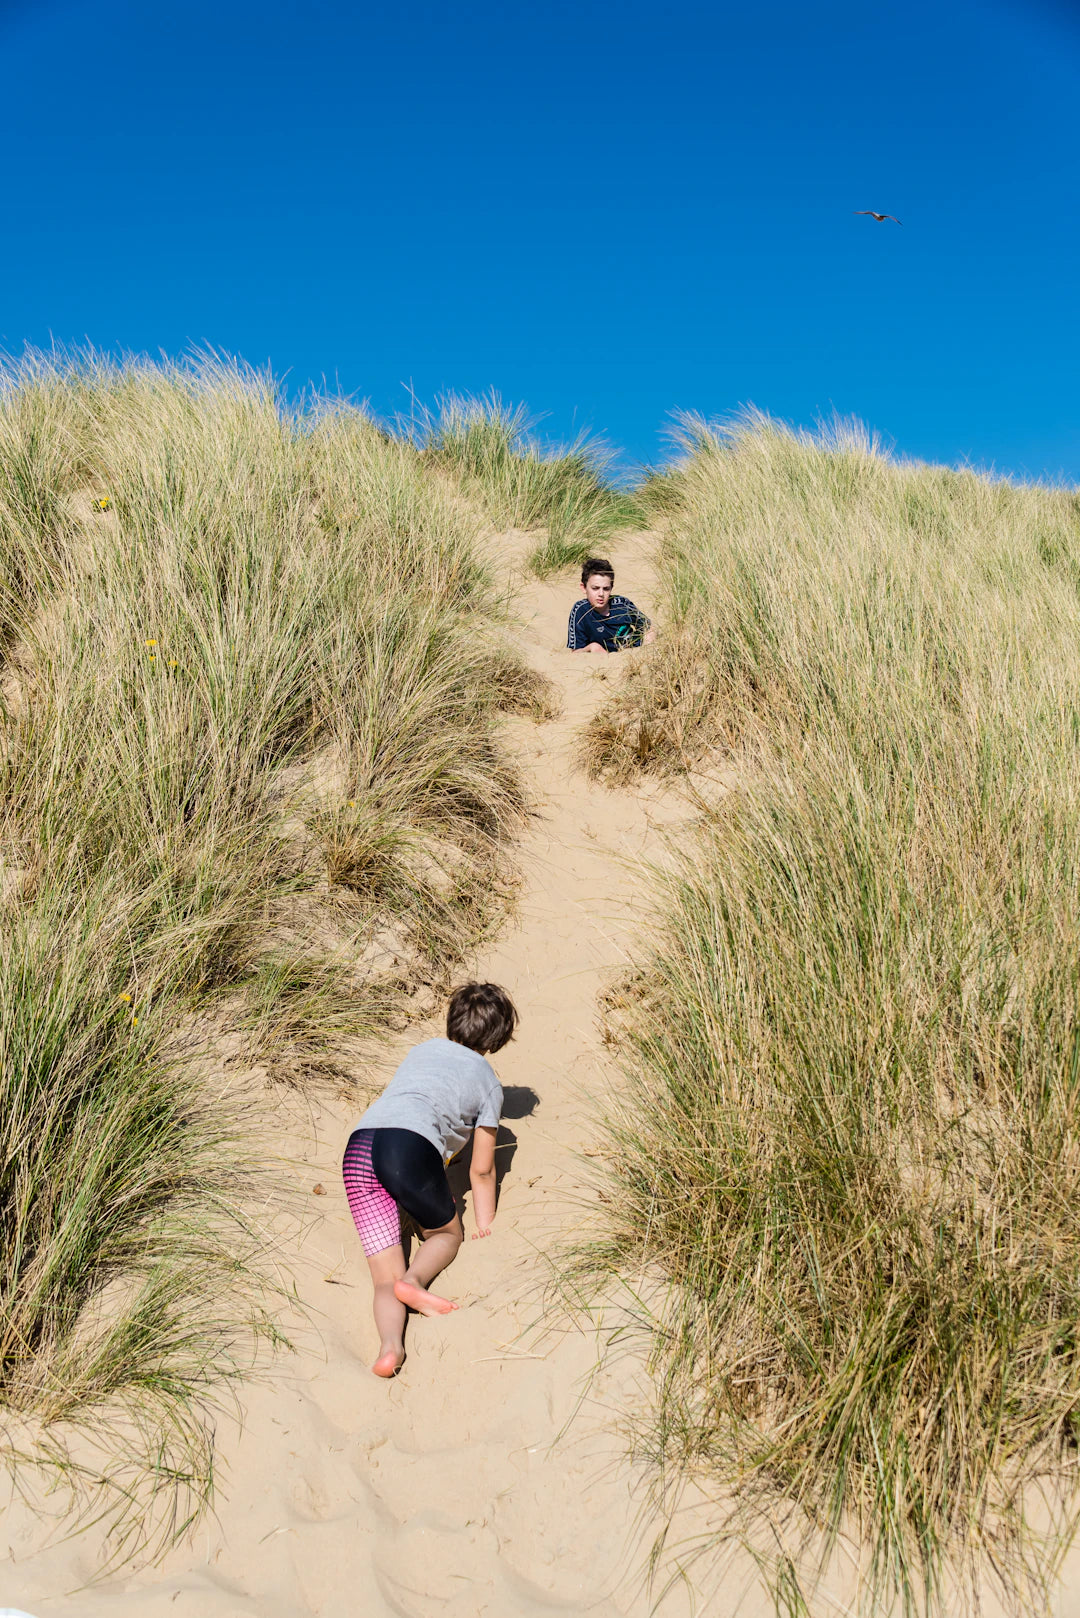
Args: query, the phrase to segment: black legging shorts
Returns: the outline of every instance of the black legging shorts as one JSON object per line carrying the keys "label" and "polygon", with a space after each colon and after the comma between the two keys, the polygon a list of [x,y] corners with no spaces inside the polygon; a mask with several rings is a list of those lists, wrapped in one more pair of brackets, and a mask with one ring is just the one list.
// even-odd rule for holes
{"label": "black legging shorts", "polygon": [[439,1150],[429,1140],[413,1131],[399,1128],[377,1128],[372,1131],[371,1165],[376,1178],[383,1187],[423,1230],[443,1227],[454,1218],[456,1207]]}

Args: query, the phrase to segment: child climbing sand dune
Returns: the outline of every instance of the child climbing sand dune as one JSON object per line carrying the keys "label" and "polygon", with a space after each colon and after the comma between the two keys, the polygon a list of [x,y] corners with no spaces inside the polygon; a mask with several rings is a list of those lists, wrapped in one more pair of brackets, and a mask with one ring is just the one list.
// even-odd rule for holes
{"label": "child climbing sand dune", "polygon": [[[451,1313],[457,1305],[429,1291],[429,1284],[454,1260],[464,1236],[444,1166],[473,1138],[470,1174],[476,1239],[490,1235],[496,1200],[495,1145],[503,1098],[500,1082],[485,1057],[503,1048],[513,1036],[518,1017],[510,997],[495,983],[469,983],[455,990],[448,1005],[446,1038],[429,1040],[411,1050],[380,1097],[365,1112],[348,1140],[343,1165],[346,1193],[374,1284],[373,1311],[381,1345],[372,1369],[377,1376],[393,1377],[404,1361],[404,1330],[407,1307],[427,1316]],[[401,1209],[419,1225],[423,1239],[406,1267],[400,1229]]]}

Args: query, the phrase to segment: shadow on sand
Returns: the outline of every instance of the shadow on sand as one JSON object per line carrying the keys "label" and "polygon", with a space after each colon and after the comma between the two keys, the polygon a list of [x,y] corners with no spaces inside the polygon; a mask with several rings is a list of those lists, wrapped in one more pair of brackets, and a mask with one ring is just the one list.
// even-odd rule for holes
{"label": "shadow on sand", "polygon": [[[502,1185],[511,1169],[518,1142],[516,1134],[508,1127],[506,1120],[517,1120],[532,1116],[541,1101],[537,1092],[527,1085],[505,1086],[502,1118],[496,1140],[496,1208],[500,1197]],[[467,1208],[470,1185],[469,1178],[472,1150],[472,1137],[447,1168],[447,1177],[459,1214],[463,1219]],[[419,1232],[408,1218],[403,1217],[403,1245],[407,1265],[413,1244],[419,1238]]]}
{"label": "shadow on sand", "polygon": [[[530,1086],[515,1085],[505,1087],[502,1117],[496,1140],[496,1208],[500,1197],[503,1183],[510,1171],[517,1148],[517,1136],[508,1126],[506,1120],[517,1120],[532,1116],[539,1104],[540,1098]],[[471,1137],[469,1143],[447,1168],[447,1176],[459,1212],[463,1217],[467,1206],[472,1146]]]}

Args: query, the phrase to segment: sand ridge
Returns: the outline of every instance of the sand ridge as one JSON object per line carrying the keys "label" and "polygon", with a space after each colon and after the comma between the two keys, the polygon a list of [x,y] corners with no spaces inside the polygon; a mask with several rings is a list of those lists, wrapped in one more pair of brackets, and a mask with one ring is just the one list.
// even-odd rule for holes
{"label": "sand ridge", "polygon": [[[494,1235],[465,1245],[442,1286],[462,1307],[447,1319],[411,1321],[404,1372],[387,1385],[368,1371],[376,1347],[366,1269],[345,1202],[338,1163],[356,1108],[292,1101],[290,1151],[300,1185],[323,1185],[301,1243],[278,1259],[311,1314],[266,1382],[245,1388],[243,1429],[221,1426],[222,1485],[216,1514],[160,1566],[79,1589],[95,1572],[93,1536],[41,1548],[41,1527],[15,1504],[7,1513],[9,1556],[0,1573],[0,1597],[43,1618],[121,1614],[203,1618],[430,1618],[529,1618],[560,1611],[606,1618],[642,1618],[654,1608],[640,1576],[650,1534],[639,1516],[641,1491],[615,1427],[641,1369],[626,1359],[592,1379],[599,1346],[590,1330],[568,1326],[545,1337],[535,1334],[544,1253],[581,1213],[586,1196],[579,1153],[590,1139],[587,1095],[602,1082],[606,1060],[597,1020],[597,992],[626,956],[637,899],[624,865],[660,851],[660,828],[688,814],[684,800],[654,789],[613,793],[586,780],[575,761],[576,737],[620,672],[614,660],[565,653],[565,619],[577,589],[565,579],[538,585],[521,568],[529,538],[510,534],[497,541],[496,556],[513,574],[522,648],[557,687],[564,711],[547,725],[509,721],[510,738],[530,779],[538,810],[514,855],[525,877],[512,924],[472,970],[507,985],[522,1012],[520,1037],[494,1060],[511,1100],[499,1155],[505,1172]],[[653,610],[648,536],[631,536],[614,548],[620,589]],[[433,1024],[393,1041],[380,1065],[387,1075],[409,1044],[438,1030]],[[693,1609],[680,1588],[659,1609],[674,1618]]]}

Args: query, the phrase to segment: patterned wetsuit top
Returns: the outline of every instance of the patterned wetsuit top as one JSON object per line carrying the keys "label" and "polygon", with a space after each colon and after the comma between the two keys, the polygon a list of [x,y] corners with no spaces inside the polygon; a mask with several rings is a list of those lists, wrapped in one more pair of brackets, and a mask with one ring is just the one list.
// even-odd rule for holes
{"label": "patterned wetsuit top", "polygon": [[615,652],[624,647],[640,646],[645,632],[650,626],[650,621],[629,598],[613,594],[609,599],[609,611],[606,618],[592,608],[587,599],[578,600],[570,612],[567,647],[572,650],[580,650],[592,642],[602,644],[608,652]]}

